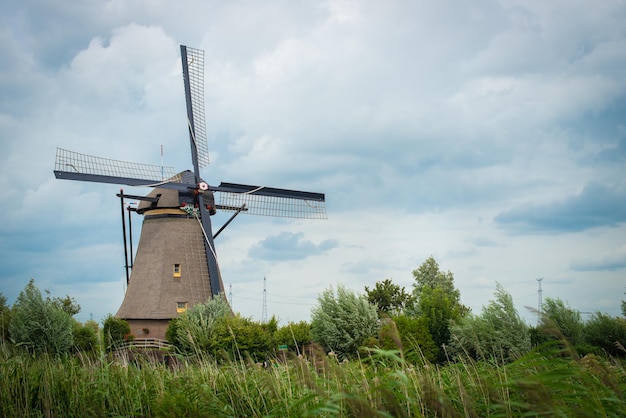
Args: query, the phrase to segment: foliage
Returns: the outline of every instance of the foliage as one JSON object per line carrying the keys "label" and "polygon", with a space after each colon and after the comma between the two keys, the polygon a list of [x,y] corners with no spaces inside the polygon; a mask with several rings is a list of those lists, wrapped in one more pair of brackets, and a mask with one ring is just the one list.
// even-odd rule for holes
{"label": "foliage", "polygon": [[251,359],[256,362],[267,360],[274,348],[271,336],[267,330],[259,323],[238,315],[231,315],[220,318],[216,322],[210,339],[210,343],[206,351],[217,359],[234,360],[238,360]]}
{"label": "foliage", "polygon": [[454,276],[450,271],[442,272],[432,255],[417,269],[412,272],[415,279],[413,294],[417,300],[414,315],[425,317],[428,321],[428,327],[433,340],[438,348],[437,361],[442,362],[447,360],[444,348],[450,341],[450,325],[468,314],[470,310],[460,303],[460,291],[454,287]]}
{"label": "foliage", "polygon": [[353,292],[340,285],[337,289],[336,295],[332,288],[327,289],[318,296],[318,304],[312,311],[311,333],[314,341],[318,343],[328,351],[333,351],[341,358],[348,358],[357,354],[358,347],[362,344],[365,339],[376,335],[378,331],[378,318],[376,306],[368,302],[364,296],[358,296]]}
{"label": "foliage", "polygon": [[274,335],[274,338],[277,345],[287,345],[292,350],[299,352],[301,352],[303,347],[312,342],[311,329],[311,325],[305,321],[301,321],[297,323],[290,322],[286,325],[279,328]]}
{"label": "foliage", "polygon": [[626,352],[624,348],[626,345],[626,319],[618,317],[612,317],[608,315],[597,312],[592,317],[586,324],[584,330],[584,336],[586,343],[590,344],[603,350],[609,355],[622,357],[626,356]]}
{"label": "foliage", "polygon": [[166,335],[169,341],[175,345],[181,350],[188,353],[205,352],[211,350],[213,346],[213,334],[217,321],[228,316],[233,315],[226,299],[222,294],[217,297],[208,299],[205,303],[197,304],[179,316],[176,320],[171,322]]}
{"label": "foliage", "polygon": [[379,311],[389,315],[402,313],[406,307],[410,307],[414,302],[414,296],[406,292],[404,288],[392,283],[391,279],[387,279],[376,283],[374,288],[370,290],[366,285],[365,290],[369,302],[377,305]]}
{"label": "foliage", "polygon": [[130,327],[127,321],[115,317],[110,314],[103,320],[103,331],[105,348],[110,349],[122,343],[127,340],[132,338]]}
{"label": "foliage", "polygon": [[76,352],[90,353],[94,353],[98,346],[98,342],[97,331],[94,331],[94,328],[88,324],[83,325],[78,321],[74,319],[73,328],[73,350]]}
{"label": "foliage", "polygon": [[[57,297],[51,298],[49,296],[45,299],[56,308],[65,312],[71,316],[78,314],[81,310],[81,306],[76,302],[76,300],[68,295],[64,298]],[[50,292],[46,290],[46,294]]]}
{"label": "foliage", "polygon": [[434,258],[431,256],[421,264],[420,267],[412,272],[415,281],[413,285],[414,289],[413,293],[417,298],[425,288],[435,289],[436,288],[441,288],[444,293],[455,303],[460,303],[460,291],[454,287],[454,276],[450,271],[444,272],[440,270],[439,265]]}
{"label": "foliage", "polygon": [[167,341],[179,349],[182,349],[182,343],[179,339],[178,334],[181,317],[177,317],[172,319],[169,323],[165,336]]}
{"label": "foliage", "polygon": [[583,343],[584,331],[584,323],[579,312],[573,309],[560,299],[546,298],[542,305],[541,322],[538,328],[545,334],[553,336],[550,338],[560,338],[560,335],[564,336],[571,344],[576,345]]}
{"label": "foliage", "polygon": [[59,309],[48,301],[43,299],[41,293],[35,284],[32,278],[18,296],[14,304],[9,329],[10,338],[16,346],[24,348],[32,352],[57,355],[68,352],[73,343],[72,326],[72,319],[67,313]]}
{"label": "foliage", "polygon": [[273,315],[270,319],[270,320],[262,324],[263,328],[271,335],[272,335],[277,331],[278,327],[278,319]]}
{"label": "foliage", "polygon": [[428,328],[427,319],[424,317],[412,317],[404,315],[398,315],[384,321],[379,334],[379,347],[388,350],[400,350],[403,357],[409,364],[422,365],[426,361],[431,363],[436,361],[436,356],[438,352],[438,348],[433,341]]}
{"label": "foliage", "polygon": [[458,323],[451,326],[450,330],[452,335],[450,347],[452,352],[458,355],[468,354],[472,359],[484,360],[491,360],[505,363],[513,361],[530,351],[531,344],[528,326],[524,323],[514,306],[513,300],[510,294],[498,283],[494,294],[495,300],[489,302],[487,306],[483,308],[480,315],[470,315],[458,321]]}
{"label": "foliage", "polygon": [[7,300],[5,296],[0,292],[0,343],[3,343],[9,341],[9,327],[11,315],[11,310],[7,304]]}

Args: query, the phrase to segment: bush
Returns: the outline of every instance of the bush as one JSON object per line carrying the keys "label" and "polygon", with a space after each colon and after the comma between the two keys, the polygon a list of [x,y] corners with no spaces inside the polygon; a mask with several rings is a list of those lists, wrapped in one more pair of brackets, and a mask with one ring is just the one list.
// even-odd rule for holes
{"label": "bush", "polygon": [[213,345],[213,334],[217,321],[233,314],[225,298],[222,295],[212,298],[203,303],[195,305],[170,323],[166,336],[170,342],[183,352],[189,353],[210,351]]}
{"label": "bush", "polygon": [[0,292],[0,343],[9,342],[9,327],[10,321],[11,311],[6,302],[6,297]]}
{"label": "bush", "polygon": [[43,299],[41,293],[34,283],[32,278],[18,297],[14,305],[9,330],[10,338],[16,346],[24,348],[32,352],[57,355],[68,352],[73,344],[72,319],[67,313],[57,308],[51,303]]}
{"label": "bush", "polygon": [[312,316],[311,333],[314,341],[318,343],[328,351],[333,351],[340,359],[352,357],[356,354],[359,348],[367,338],[376,336],[379,328],[377,311],[377,307],[369,302],[365,297],[359,296],[340,285],[337,290],[336,296],[332,288],[325,290],[318,298],[318,306],[313,309]]}
{"label": "bush", "polygon": [[302,321],[297,323],[290,322],[285,326],[279,328],[274,335],[274,338],[277,345],[285,345],[289,347],[289,349],[297,351],[302,351],[302,347],[312,342],[311,325],[305,321]]}
{"label": "bush", "polygon": [[570,307],[566,303],[559,299],[546,298],[542,306],[541,319],[539,330],[546,334],[547,339],[559,339],[563,337],[573,345],[578,345],[583,343],[584,324],[581,317],[580,313]]}
{"label": "bush", "polygon": [[[426,360],[429,362],[435,362],[437,358],[438,348],[432,338],[428,328],[428,320],[424,317],[417,318],[403,315],[392,317],[394,324],[402,346],[404,357],[410,364],[421,364]],[[393,347],[383,345],[383,348],[391,348]]]}
{"label": "bush", "polygon": [[110,314],[103,320],[103,327],[104,343],[107,349],[111,349],[129,339],[133,339],[128,322],[122,319],[116,318]]}
{"label": "bush", "polygon": [[223,317],[216,321],[210,342],[209,353],[219,360],[222,356],[227,360],[238,360],[251,359],[256,362],[265,361],[273,350],[272,339],[268,331],[259,323],[247,318],[238,315]]}
{"label": "bush", "polygon": [[626,320],[618,317],[612,317],[608,315],[597,312],[592,317],[586,324],[584,330],[584,335],[586,343],[599,348],[609,355],[624,357],[626,353],[623,348],[626,347]]}
{"label": "bush", "polygon": [[457,355],[467,354],[474,359],[487,360],[493,360],[497,362],[510,362],[519,358],[530,350],[531,344],[528,326],[523,322],[514,306],[512,298],[498,283],[495,293],[495,301],[490,301],[487,307],[483,307],[482,313],[477,316],[471,314],[450,327],[452,336],[450,347],[452,352]]}
{"label": "bush", "polygon": [[74,321],[73,330],[73,341],[74,339],[73,350],[76,352],[91,353],[95,352],[98,346],[98,340],[97,335],[93,328],[88,325],[84,325],[77,321]]}

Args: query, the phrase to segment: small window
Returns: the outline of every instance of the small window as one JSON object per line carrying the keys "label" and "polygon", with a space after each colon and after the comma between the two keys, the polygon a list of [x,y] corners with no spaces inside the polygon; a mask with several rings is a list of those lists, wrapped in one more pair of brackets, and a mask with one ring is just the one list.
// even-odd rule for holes
{"label": "small window", "polygon": [[173,277],[181,277],[181,264],[174,264],[173,267]]}
{"label": "small window", "polygon": [[187,302],[177,302],[177,313],[182,313],[186,311],[187,309]]}

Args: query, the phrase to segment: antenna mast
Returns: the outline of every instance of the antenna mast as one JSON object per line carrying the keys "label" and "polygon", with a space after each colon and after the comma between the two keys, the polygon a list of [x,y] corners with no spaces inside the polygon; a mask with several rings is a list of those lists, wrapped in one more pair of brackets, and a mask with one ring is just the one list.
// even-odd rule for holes
{"label": "antenna mast", "polygon": [[262,314],[261,323],[267,323],[267,300],[266,281],[266,277],[264,277],[263,296],[263,301]]}
{"label": "antenna mast", "polygon": [[538,283],[538,325],[539,325],[541,321],[542,309],[542,295],[543,289],[542,291],[541,283],[543,279],[543,277],[536,279]]}

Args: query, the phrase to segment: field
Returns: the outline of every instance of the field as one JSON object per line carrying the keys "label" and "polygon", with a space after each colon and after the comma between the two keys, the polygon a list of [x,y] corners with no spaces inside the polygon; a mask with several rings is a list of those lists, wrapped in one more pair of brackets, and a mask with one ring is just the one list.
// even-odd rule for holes
{"label": "field", "polygon": [[0,416],[86,417],[91,416],[296,417],[316,416],[343,417],[399,417],[408,416],[447,417],[590,416],[626,416],[626,372],[621,362],[592,355],[580,359],[564,344],[555,343],[541,348],[508,365],[498,365],[485,362],[459,361],[441,366],[426,364],[415,366],[407,363],[394,351],[375,351],[360,360],[340,362],[334,357],[320,354],[305,358],[292,353],[287,361],[274,361],[266,365],[224,361],[196,357],[178,358],[174,365],[124,352],[116,356],[102,352],[91,357],[79,354],[54,357],[18,354],[12,349],[0,345]]}

